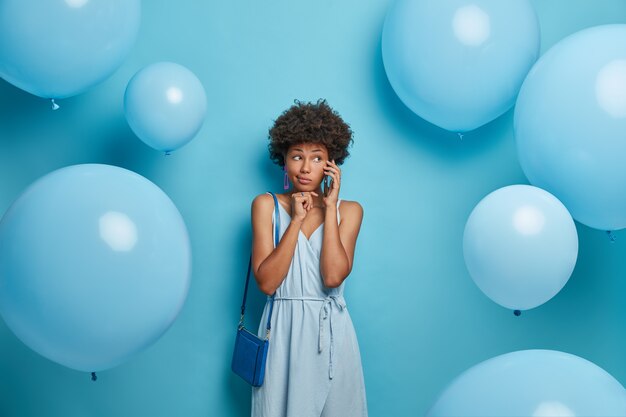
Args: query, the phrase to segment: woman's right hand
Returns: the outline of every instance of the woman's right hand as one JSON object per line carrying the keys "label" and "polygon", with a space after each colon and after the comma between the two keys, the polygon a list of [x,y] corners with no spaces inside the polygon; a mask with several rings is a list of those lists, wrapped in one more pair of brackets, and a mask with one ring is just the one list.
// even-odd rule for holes
{"label": "woman's right hand", "polygon": [[299,192],[291,194],[291,216],[292,220],[302,223],[306,216],[313,206],[313,195],[318,197],[318,194],[312,191],[308,192]]}

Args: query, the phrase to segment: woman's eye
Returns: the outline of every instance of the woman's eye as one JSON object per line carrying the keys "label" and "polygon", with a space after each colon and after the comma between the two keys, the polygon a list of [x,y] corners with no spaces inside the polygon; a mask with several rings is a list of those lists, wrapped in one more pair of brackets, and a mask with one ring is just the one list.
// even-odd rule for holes
{"label": "woman's eye", "polygon": [[293,155],[292,159],[297,160],[299,160],[300,156],[298,155],[294,156]]}

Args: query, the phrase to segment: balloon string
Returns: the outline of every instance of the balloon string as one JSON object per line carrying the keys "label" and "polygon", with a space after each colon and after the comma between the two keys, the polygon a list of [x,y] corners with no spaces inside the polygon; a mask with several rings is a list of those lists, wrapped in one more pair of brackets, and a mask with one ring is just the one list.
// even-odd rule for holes
{"label": "balloon string", "polygon": [[55,110],[59,109],[60,107],[55,101],[55,99],[51,99],[52,105],[52,109]]}
{"label": "balloon string", "polygon": [[97,379],[96,373],[95,372],[91,372],[91,379],[92,381],[96,381]]}
{"label": "balloon string", "polygon": [[616,240],[616,236],[611,232],[613,231],[609,230],[605,232],[609,238],[609,239],[611,242],[615,242]]}

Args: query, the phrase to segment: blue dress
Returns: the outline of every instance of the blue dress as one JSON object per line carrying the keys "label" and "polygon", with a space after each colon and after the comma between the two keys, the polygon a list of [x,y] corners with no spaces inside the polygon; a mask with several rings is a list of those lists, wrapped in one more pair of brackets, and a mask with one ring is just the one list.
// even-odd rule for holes
{"label": "blue dress", "polygon": [[[354,328],[343,295],[344,282],[338,288],[328,288],[324,286],[320,270],[320,258],[323,235],[323,222],[308,239],[300,230],[293,258],[286,277],[276,292],[272,317],[270,342],[263,386],[252,388],[252,417],[367,417],[366,395],[359,348]],[[279,237],[283,235],[291,220],[285,209],[279,204],[280,224]],[[264,337],[269,305],[269,297],[258,330],[259,337]],[[339,222],[339,200],[337,217]]]}

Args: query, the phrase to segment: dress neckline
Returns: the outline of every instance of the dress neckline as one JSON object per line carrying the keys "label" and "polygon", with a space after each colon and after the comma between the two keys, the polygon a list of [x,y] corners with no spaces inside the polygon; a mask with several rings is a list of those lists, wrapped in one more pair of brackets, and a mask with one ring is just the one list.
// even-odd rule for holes
{"label": "dress neckline", "polygon": [[[302,230],[303,229],[299,229],[299,234],[300,234],[310,243],[312,237],[321,229],[325,222],[323,221],[311,234],[308,238],[306,236]],[[279,200],[278,204],[280,209],[282,209],[285,214],[291,219],[291,217],[287,211],[282,205]]]}

